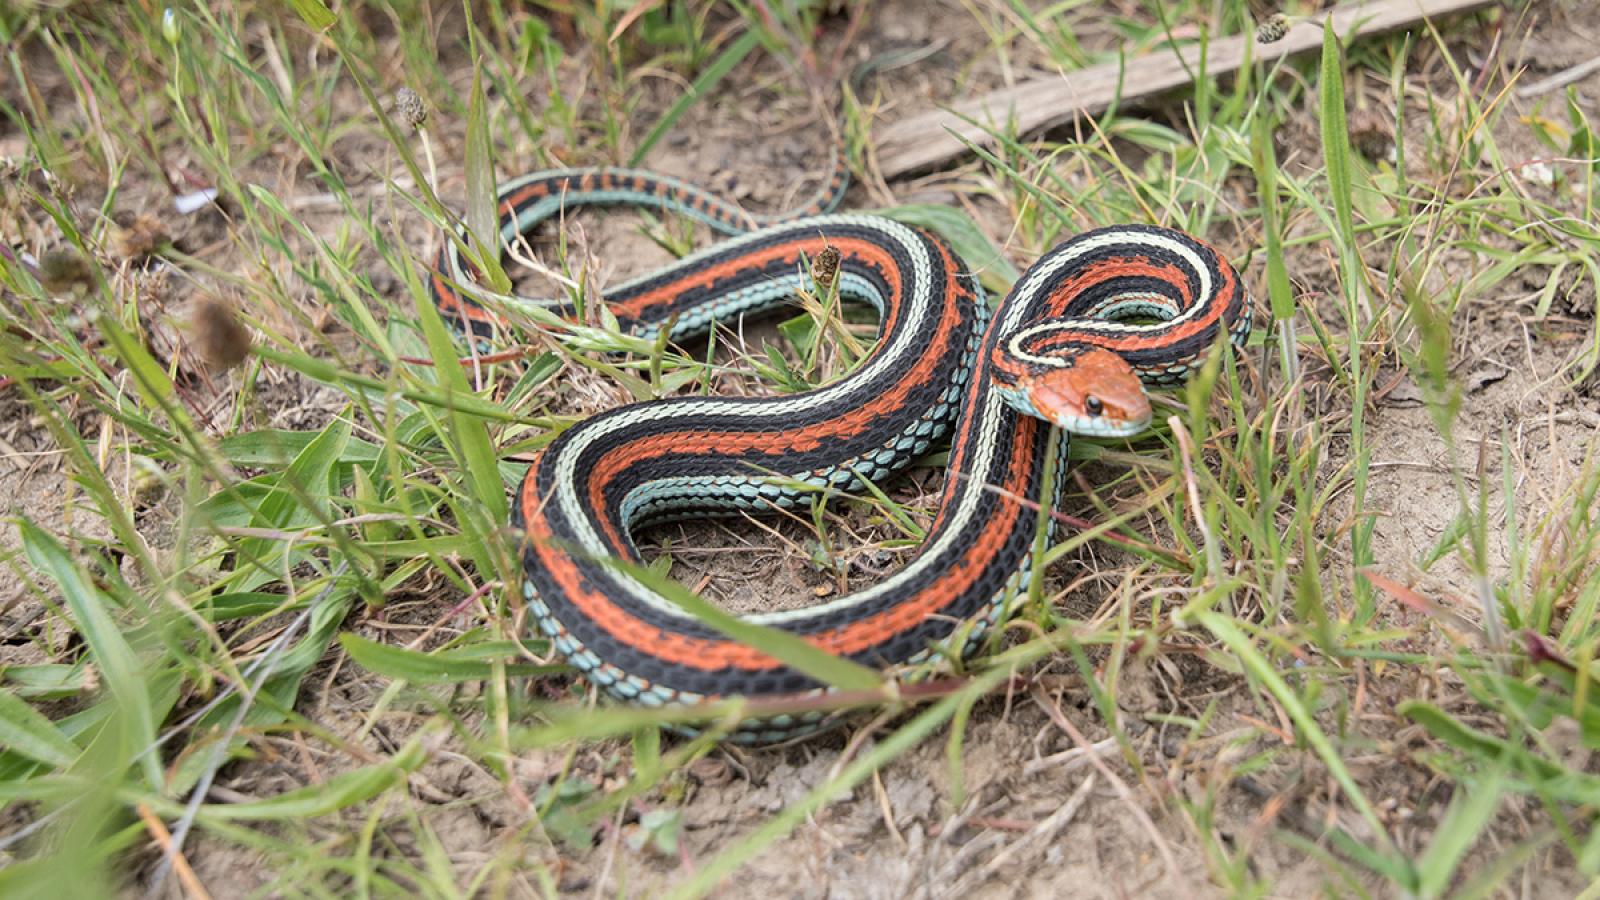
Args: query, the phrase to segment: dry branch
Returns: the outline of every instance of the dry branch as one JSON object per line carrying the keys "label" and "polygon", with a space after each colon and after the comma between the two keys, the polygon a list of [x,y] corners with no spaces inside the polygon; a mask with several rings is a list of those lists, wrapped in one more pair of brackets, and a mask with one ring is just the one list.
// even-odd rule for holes
{"label": "dry branch", "polygon": [[[946,162],[965,151],[965,141],[986,145],[992,140],[983,127],[999,127],[1014,119],[1019,134],[1061,125],[1079,116],[1102,113],[1116,101],[1126,105],[1192,84],[1200,63],[1200,46],[1191,43],[1180,48],[1163,47],[1139,59],[1092,66],[1071,73],[1031,80],[897,122],[879,132],[878,160],[885,178]],[[1348,40],[1404,29],[1428,19],[1469,12],[1491,4],[1492,0],[1370,0],[1329,11],[1337,31]],[[1252,60],[1269,62],[1320,47],[1323,15],[1298,22],[1279,40],[1271,44],[1254,44],[1254,35],[1237,35],[1211,41],[1207,53],[1205,76],[1212,78],[1232,74]]]}

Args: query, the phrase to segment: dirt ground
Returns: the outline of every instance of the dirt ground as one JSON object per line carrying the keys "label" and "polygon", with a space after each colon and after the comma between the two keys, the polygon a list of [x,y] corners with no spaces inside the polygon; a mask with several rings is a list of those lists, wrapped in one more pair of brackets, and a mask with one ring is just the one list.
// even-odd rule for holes
{"label": "dirt ground", "polygon": [[[1118,697],[1137,761],[1123,759],[1069,659],[1043,669],[1050,699],[1100,752],[1086,753],[1036,697],[999,697],[979,705],[966,732],[964,802],[955,807],[944,740],[929,740],[783,839],[726,885],[724,896],[863,898],[1221,896],[1207,877],[1207,844],[1180,808],[1206,806],[1217,842],[1250,850],[1251,873],[1285,897],[1382,889],[1363,875],[1341,883],[1324,862],[1270,837],[1272,829],[1337,822],[1358,838],[1365,832],[1312,754],[1278,754],[1271,766],[1237,776],[1279,727],[1241,679],[1196,645],[1127,663]],[[694,764],[669,796],[644,801],[683,810],[682,847],[676,856],[629,845],[639,826],[632,814],[609,822],[586,851],[526,843],[525,816],[497,776],[446,745],[412,783],[454,870],[463,880],[493,856],[521,852],[554,867],[563,894],[652,895],[792,803],[865,750],[843,731],[770,751],[720,750]],[[1519,296],[1478,296],[1458,319],[1453,371],[1468,386],[1456,436],[1469,453],[1513,460],[1524,521],[1550,513],[1556,491],[1596,449],[1600,388],[1569,389],[1555,370],[1589,328],[1595,298],[1574,295],[1555,323],[1531,331],[1515,308]],[[771,89],[787,72],[749,61],[743,89],[696,106],[646,162],[651,168],[726,191],[754,209],[778,209],[806,191],[793,174],[812,170],[828,144],[804,95]],[[1471,575],[1450,560],[1422,566],[1457,514],[1446,449],[1409,378],[1390,370],[1369,416],[1375,556],[1382,571],[1438,598],[1471,603]],[[854,550],[886,532],[864,518],[834,532],[846,569],[836,578],[813,565],[799,524],[734,522],[658,528],[646,542],[671,548],[674,577],[738,612],[791,607],[881,578],[907,557],[880,550]],[[1348,732],[1366,736],[1365,751],[1346,760],[1406,851],[1420,852],[1451,796],[1391,707],[1402,698],[1454,696],[1449,684],[1418,684],[1415,670],[1372,664],[1341,685]],[[871,15],[859,43],[873,50],[941,42],[933,59],[882,78],[879,122],[1002,84],[1045,67],[1035,59],[997,60],[958,0],[937,0],[938,14],[898,0]],[[1498,52],[1533,80],[1583,61],[1600,45],[1600,4],[1540,2],[1523,17],[1508,15]],[[49,441],[16,398],[0,397],[0,446],[10,481],[8,513],[56,511],[70,491],[49,457]],[[334,654],[307,681],[298,708],[336,734],[358,736],[385,682]],[[650,269],[671,258],[622,217],[584,217],[571,232],[575,247],[593,258],[600,287]],[[947,173],[853,187],[847,206],[959,201],[1005,246],[1009,226],[1000,207],[954,194]],[[1109,610],[1108,590],[1127,589],[1116,550],[1087,549],[1052,573],[1073,615],[1092,620]],[[562,753],[529,752],[515,762],[517,782],[528,797],[564,767],[595,786],[615,785],[629,766],[620,747],[586,747],[569,761]],[[271,878],[263,857],[203,836],[186,853],[214,897],[242,896]],[[313,426],[343,405],[339,396],[284,376],[261,392],[260,427]],[[460,600],[421,582],[391,602],[380,621],[352,618],[345,628],[374,638],[432,623]],[[218,782],[224,790],[259,796],[308,784],[305,760],[284,755],[231,764]],[[1584,888],[1563,849],[1534,858],[1516,891],[1527,897],[1572,897]],[[337,213],[303,188],[304,172],[251,173],[296,204],[312,229],[336,229]],[[1468,871],[1525,835],[1536,804],[1512,799],[1499,827],[1471,853]],[[571,370],[563,375],[570,410],[591,412],[627,401],[619,387]],[[1285,167],[1317,168],[1316,122],[1308,103],[1285,128]],[[387,151],[361,132],[339,150],[357,190],[379,198],[385,186],[357,159]],[[15,635],[39,615],[21,585],[0,591],[0,630]],[[940,476],[922,469],[896,486],[896,497],[931,517]],[[1497,135],[1512,164],[1549,155],[1510,114]],[[459,134],[440,122],[438,156],[448,162],[442,193],[453,203],[461,197]],[[1483,61],[1489,36],[1450,32],[1460,64]],[[1600,72],[1575,83],[1579,104],[1600,121]],[[1197,740],[1162,719],[1209,711],[1209,737]],[[156,543],[175,516],[158,502],[140,513]],[[1485,264],[1462,253],[1439,276],[1464,279]],[[221,224],[201,223],[175,238],[198,250]],[[635,110],[635,123],[649,123],[678,89],[661,84],[658,103]],[[414,216],[404,237],[432,250],[439,238]],[[162,202],[159,190],[132,187],[121,200],[129,207]],[[1336,433],[1325,465],[1330,474],[1346,461],[1348,449]],[[1322,285],[1296,282],[1307,302],[1333,302]],[[759,381],[732,373],[718,389],[759,390]],[[1149,112],[1158,120],[1181,123],[1180,107],[1166,103]],[[0,157],[17,152],[22,137],[0,129]],[[1383,611],[1399,625],[1416,624],[1418,615],[1397,605]],[[1326,272],[1321,247],[1305,247],[1306,268]],[[1093,517],[1095,507],[1075,493],[1066,512]],[[499,158],[508,174],[528,148],[511,146]],[[172,287],[172,318],[182,319],[186,288]],[[1253,287],[1265,283],[1259,260],[1243,273]],[[30,662],[20,641],[0,661]],[[1082,34],[1086,47],[1116,40],[1113,34]],[[357,740],[393,748],[383,730]],[[1528,112],[1533,100],[1511,99],[1513,111]],[[73,528],[97,527],[78,515]]]}

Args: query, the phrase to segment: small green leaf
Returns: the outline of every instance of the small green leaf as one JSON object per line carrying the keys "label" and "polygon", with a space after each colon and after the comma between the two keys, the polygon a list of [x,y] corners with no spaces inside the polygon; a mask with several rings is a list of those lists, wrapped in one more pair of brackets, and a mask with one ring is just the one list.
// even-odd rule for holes
{"label": "small green leaf", "polygon": [[290,597],[277,593],[249,591],[222,593],[210,597],[195,605],[205,610],[208,621],[216,623],[250,617],[266,615],[285,607],[292,602]]}
{"label": "small green leaf", "polygon": [[909,205],[880,210],[879,214],[894,220],[934,231],[948,241],[956,254],[985,285],[998,293],[1005,293],[1019,276],[1018,271],[1004,255],[964,212],[948,207],[928,205]]}
{"label": "small green leaf", "polygon": [[[346,419],[334,420],[301,450],[255,507],[250,525],[268,530],[286,530],[311,528],[332,517],[329,502],[337,489],[332,479],[336,464],[350,435],[351,425]],[[282,568],[279,564],[288,553],[290,560],[300,559],[308,551],[276,536],[244,538],[239,545],[240,572],[230,585],[233,590],[248,591],[281,578]]]}
{"label": "small green leaf", "polygon": [[317,521],[316,511],[306,506],[306,501],[317,503],[330,497],[332,486],[330,479],[336,461],[342,456],[351,431],[351,424],[342,417],[336,419],[320,432],[300,451],[283,472],[273,491],[264,498],[258,508],[257,525],[265,527],[286,527],[307,525]]}
{"label": "small green leaf", "polygon": [[1566,96],[1569,119],[1572,125],[1567,153],[1578,160],[1586,160],[1593,169],[1600,172],[1600,140],[1596,136],[1578,100],[1577,87],[1569,87]]}
{"label": "small green leaf", "polygon": [[0,670],[7,689],[24,698],[59,699],[79,695],[89,689],[89,683],[83,663],[74,665],[60,664],[44,664],[7,666]]}
{"label": "small green leaf", "polygon": [[517,44],[519,66],[524,70],[528,69],[537,58],[541,58],[552,65],[562,57],[561,46],[550,39],[550,26],[541,20],[530,16],[524,22]]}
{"label": "small green leaf", "polygon": [[583,815],[581,808],[584,802],[595,793],[595,786],[579,777],[568,777],[552,785],[541,785],[535,795],[541,827],[562,842],[574,848],[586,848],[592,845],[595,826],[589,817]]}
{"label": "small green leaf", "polygon": [[645,812],[640,817],[638,830],[628,837],[630,845],[636,852],[647,846],[664,857],[673,858],[677,856],[683,823],[681,810],[675,809],[660,808]]}
{"label": "small green leaf", "polygon": [[803,355],[810,355],[815,347],[819,332],[817,321],[809,315],[803,315],[786,320],[778,325],[779,332]]}
{"label": "small green leaf", "polygon": [[291,5],[298,16],[316,31],[324,31],[333,25],[336,21],[335,15],[319,0],[290,0]]}
{"label": "small green leaf", "polygon": [[[321,432],[265,429],[228,436],[219,443],[219,451],[232,465],[258,468],[281,467],[304,451],[306,447],[320,436]],[[335,461],[341,465],[376,462],[380,457],[380,448],[375,444],[359,438],[349,438]]]}
{"label": "small green leaf", "polygon": [[1407,701],[1398,705],[1395,711],[1421,725],[1435,738],[1472,757],[1494,758],[1499,756],[1503,745],[1499,740],[1476,731],[1462,724],[1438,707],[1421,701]]}

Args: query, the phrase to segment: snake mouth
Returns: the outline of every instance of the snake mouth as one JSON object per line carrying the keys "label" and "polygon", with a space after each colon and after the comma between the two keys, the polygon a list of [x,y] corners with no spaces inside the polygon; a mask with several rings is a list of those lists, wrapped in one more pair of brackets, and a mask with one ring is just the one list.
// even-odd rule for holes
{"label": "snake mouth", "polygon": [[1071,433],[1086,436],[1116,438],[1137,435],[1148,427],[1153,415],[1149,399],[1137,374],[1120,355],[1105,349],[1090,349],[1077,356],[1072,365],[1043,372],[1029,380],[1025,387],[1026,395],[1038,416]]}

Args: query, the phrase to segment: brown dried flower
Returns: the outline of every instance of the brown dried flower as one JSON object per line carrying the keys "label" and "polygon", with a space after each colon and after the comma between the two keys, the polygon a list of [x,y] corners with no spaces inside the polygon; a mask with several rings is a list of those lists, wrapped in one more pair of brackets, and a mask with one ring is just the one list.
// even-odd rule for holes
{"label": "brown dried flower", "polygon": [[838,249],[830,245],[823,248],[812,261],[811,270],[812,278],[818,293],[825,295],[830,292],[838,272],[841,260],[841,255]]}
{"label": "brown dried flower", "polygon": [[107,247],[115,258],[126,260],[136,260],[150,255],[156,248],[171,240],[162,221],[153,215],[141,213],[131,219],[127,225],[116,223],[108,230]]}
{"label": "brown dried flower", "polygon": [[413,90],[408,87],[401,87],[396,91],[395,98],[397,110],[404,121],[414,130],[419,130],[425,126],[427,119],[427,111],[420,96]]}
{"label": "brown dried flower", "polygon": [[193,312],[192,327],[196,347],[208,367],[219,372],[226,371],[237,366],[247,358],[253,341],[250,331],[239,319],[230,305],[218,299],[208,297],[199,301]]}
{"label": "brown dried flower", "polygon": [[1284,13],[1278,13],[1259,23],[1255,37],[1259,43],[1270,44],[1282,39],[1290,29],[1290,20]]}

